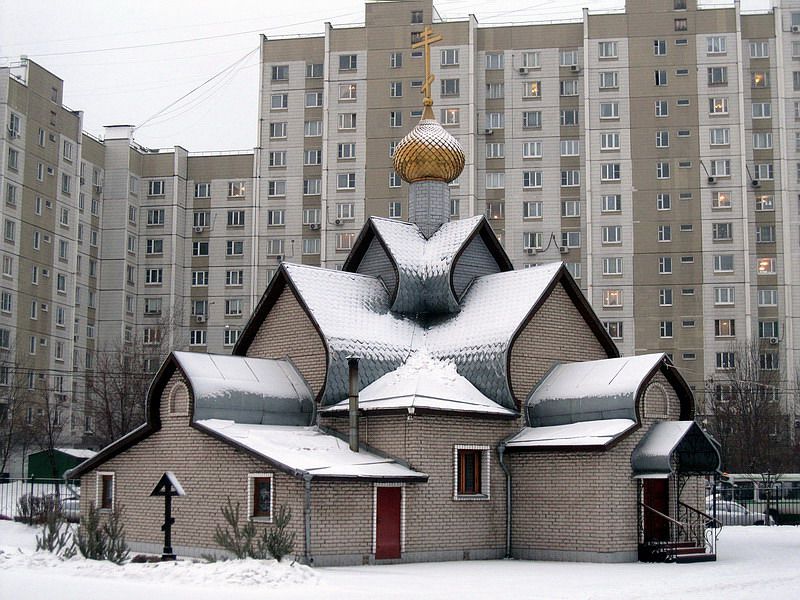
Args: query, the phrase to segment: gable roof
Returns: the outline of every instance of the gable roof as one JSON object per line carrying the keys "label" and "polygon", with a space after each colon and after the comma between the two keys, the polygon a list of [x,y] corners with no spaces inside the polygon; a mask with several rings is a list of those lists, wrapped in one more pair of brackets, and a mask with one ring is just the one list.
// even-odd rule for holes
{"label": "gable roof", "polygon": [[[720,456],[716,445],[695,421],[666,421],[655,423],[642,438],[634,449],[631,456],[631,464],[635,478],[668,478],[676,469],[680,473],[689,475],[712,474],[720,468]],[[676,454],[677,461],[673,461],[673,454]]]}
{"label": "gable roof", "polygon": [[[416,409],[441,410],[451,412],[516,417],[517,413],[499,405],[484,395],[465,378],[457,373],[454,363],[433,358],[425,350],[418,350],[403,365],[373,382],[359,392],[358,407],[360,411],[391,410],[406,410],[413,413]],[[341,413],[349,411],[349,400],[343,401],[321,410],[327,413]]]}
{"label": "gable roof", "polygon": [[281,425],[310,425],[314,409],[311,391],[296,368],[288,360],[275,360],[236,356],[183,352],[174,352],[173,356],[188,380],[194,395],[194,419],[229,418],[241,423],[255,423]]}
{"label": "gable roof", "polygon": [[480,236],[501,272],[513,269],[512,265],[483,215],[470,218],[444,223],[427,239],[416,224],[386,218],[372,217],[367,221],[343,267],[345,271],[356,272],[372,240],[377,239],[390,259],[397,274],[397,286],[390,290],[391,311],[408,314],[450,313],[459,311],[459,300],[453,284],[453,270],[462,252],[476,236]]}
{"label": "gable roof", "polygon": [[175,372],[181,372],[195,401],[199,400],[200,415],[237,417],[253,422],[309,424],[313,416],[313,402],[307,385],[290,361],[219,355],[197,354],[185,352],[171,352],[164,361],[149,387],[145,410],[146,422],[121,438],[113,442],[69,472],[69,477],[79,477],[150,436],[161,428],[160,408],[164,389]]}
{"label": "gable roof", "polygon": [[427,481],[427,475],[411,469],[395,459],[362,448],[357,452],[350,451],[348,442],[336,436],[326,433],[314,426],[305,427],[250,424],[237,423],[229,420],[209,419],[196,421],[197,428],[274,464],[286,472],[297,477],[309,477],[327,479],[358,479],[374,481]]}
{"label": "gable roof", "polygon": [[645,355],[560,364],[553,367],[532,392],[526,403],[528,423],[533,426],[549,426],[608,419],[624,419],[638,421],[636,402],[640,391],[666,359],[663,352]]}

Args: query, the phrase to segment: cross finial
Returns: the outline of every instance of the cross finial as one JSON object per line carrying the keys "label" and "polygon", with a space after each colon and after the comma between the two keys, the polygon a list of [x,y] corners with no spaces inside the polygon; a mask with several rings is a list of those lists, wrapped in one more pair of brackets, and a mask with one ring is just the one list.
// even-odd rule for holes
{"label": "cross finial", "polygon": [[434,43],[441,41],[443,39],[441,34],[435,34],[430,26],[426,26],[424,30],[421,32],[419,41],[412,44],[411,48],[414,49],[424,47],[425,71],[425,79],[421,88],[424,98],[423,104],[426,106],[432,106],[431,91],[431,87],[434,77],[431,72],[430,57],[430,46]]}

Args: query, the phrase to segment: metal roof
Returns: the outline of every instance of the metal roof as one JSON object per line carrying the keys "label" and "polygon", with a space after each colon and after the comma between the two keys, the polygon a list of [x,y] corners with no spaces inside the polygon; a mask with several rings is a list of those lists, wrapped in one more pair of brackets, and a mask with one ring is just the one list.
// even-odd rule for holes
{"label": "metal roof", "polygon": [[459,252],[483,221],[483,216],[445,223],[427,240],[416,225],[385,218],[372,218],[372,223],[387,249],[397,268],[399,278],[397,291],[391,310],[410,315],[429,313],[439,314],[458,312],[459,304],[451,285],[451,270]]}
{"label": "metal roof", "polygon": [[436,317],[414,318],[392,312],[389,305],[389,293],[376,277],[293,264],[284,265],[285,271],[320,329],[329,351],[328,373],[322,400],[323,405],[335,404],[347,396],[348,382],[347,356],[359,356],[360,388],[402,365],[414,350],[426,349],[432,357],[453,361],[459,373],[494,402],[513,410],[515,406],[507,378],[507,353],[514,335],[562,268],[562,263],[550,263],[539,267],[493,274],[477,278],[460,301],[461,312]]}
{"label": "metal roof", "polygon": [[560,425],[537,427],[525,427],[517,434],[506,441],[504,445],[510,449],[519,448],[537,449],[573,447],[589,448],[604,448],[636,426],[636,422],[629,419],[607,419],[605,420],[580,422]]}
{"label": "metal roof", "polygon": [[637,420],[636,401],[640,389],[652,373],[665,359],[663,352],[644,355],[562,364],[554,366],[532,392],[526,404],[528,423],[533,426],[548,426],[607,419],[624,419]]}
{"label": "metal roof", "polygon": [[218,355],[187,352],[173,352],[173,356],[189,381],[194,397],[194,419],[230,419],[238,422],[280,425],[310,425],[313,413],[313,397],[307,384],[289,360],[277,360],[225,355]]}
{"label": "metal roof", "polygon": [[[673,472],[673,464],[676,464],[678,473],[689,475],[712,474],[720,468],[720,457],[716,445],[695,421],[665,421],[654,424],[643,437],[633,451],[631,457],[631,464],[635,478],[668,478]],[[673,454],[677,460],[673,463]]]}

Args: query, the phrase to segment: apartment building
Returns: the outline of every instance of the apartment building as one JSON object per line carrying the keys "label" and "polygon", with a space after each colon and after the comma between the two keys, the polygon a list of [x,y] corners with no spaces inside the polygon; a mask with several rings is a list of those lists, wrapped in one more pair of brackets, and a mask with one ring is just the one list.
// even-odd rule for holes
{"label": "apartment building", "polygon": [[[800,330],[797,259],[800,246],[800,2],[784,2],[767,12],[742,15],[739,4],[704,8],[694,0],[629,0],[624,10],[601,13],[587,11],[575,22],[481,26],[474,16],[444,21],[429,0],[366,3],[364,25],[326,28],[324,36],[262,40],[259,186],[265,206],[285,213],[285,224],[272,239],[302,239],[303,255],[284,259],[337,267],[367,215],[406,218],[406,187],[391,169],[393,147],[419,119],[419,92],[423,82],[422,51],[410,48],[428,24],[444,38],[433,48],[433,96],[438,118],[466,149],[466,168],[452,186],[452,218],[485,213],[517,268],[563,259],[625,354],[666,351],[699,393],[710,378],[732,368],[734,343],[756,339],[761,368],[781,370],[788,383],[795,381]],[[791,428],[799,417],[791,391],[780,397]]]}
{"label": "apartment building", "polygon": [[[328,266],[340,266],[368,215],[407,219],[407,188],[392,168],[393,148],[420,118],[420,92],[424,85],[423,50],[410,48],[427,25],[444,38],[432,48],[432,95],[437,118],[461,143],[467,156],[464,171],[451,185],[451,218],[485,214],[517,268],[563,259],[625,355],[667,351],[696,392],[732,365],[732,344],[750,337],[759,341],[759,360],[766,369],[780,369],[790,391],[796,388],[800,327],[799,261],[800,201],[800,0],[785,1],[765,13],[742,14],[738,5],[704,8],[692,0],[629,0],[624,10],[585,14],[573,22],[484,26],[473,16],[444,21],[430,0],[366,2],[363,25],[326,27],[323,35],[262,39],[257,148],[251,152],[195,153],[178,146],[163,151],[136,144],[133,125],[108,126],[101,141],[81,130],[81,113],[63,106],[63,81],[28,59],[0,71],[0,175],[3,267],[0,279],[0,346],[14,358],[0,374],[0,386],[22,372],[26,386],[60,395],[71,442],[90,440],[93,424],[83,405],[87,373],[95,368],[99,352],[124,345],[183,347],[211,353],[229,350],[281,261]],[[791,426],[800,415],[789,392],[780,397]]]}

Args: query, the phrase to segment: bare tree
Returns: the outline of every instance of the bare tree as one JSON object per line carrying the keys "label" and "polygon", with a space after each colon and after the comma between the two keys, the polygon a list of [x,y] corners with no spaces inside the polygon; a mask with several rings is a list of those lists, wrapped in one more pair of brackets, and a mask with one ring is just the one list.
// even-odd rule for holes
{"label": "bare tree", "polygon": [[35,394],[29,384],[29,374],[24,365],[19,362],[13,349],[4,349],[0,355],[0,472],[6,472],[12,457],[17,453],[24,455],[28,448],[33,442],[31,419],[34,413],[33,402]]}
{"label": "bare tree", "polygon": [[[60,383],[56,383],[51,386],[47,386],[37,389],[30,399],[30,403],[34,409],[33,416],[28,427],[34,444],[47,453],[50,470],[48,477],[59,478],[60,474],[57,467],[55,451],[58,446],[65,428],[65,422],[69,408],[68,396],[64,393]],[[57,380],[61,381],[61,376],[54,376]]]}
{"label": "bare tree", "polygon": [[123,436],[144,422],[146,397],[153,375],[171,350],[183,346],[177,311],[172,312],[143,330],[131,340],[107,344],[98,354],[92,371],[87,373],[86,382],[87,399],[84,413],[93,421],[93,443],[104,446]]}
{"label": "bare tree", "polygon": [[723,467],[731,472],[761,472],[770,469],[774,472],[786,469],[791,458],[791,446],[787,429],[788,418],[781,406],[781,398],[788,390],[777,361],[777,354],[758,340],[749,340],[730,345],[725,354],[724,366],[728,367],[705,381],[705,412],[709,417],[708,427],[722,446]]}

